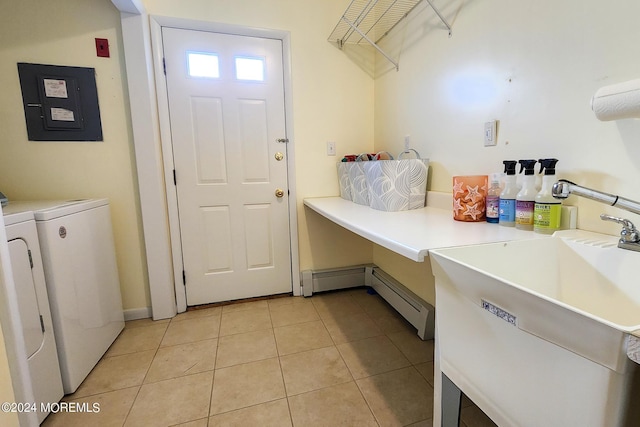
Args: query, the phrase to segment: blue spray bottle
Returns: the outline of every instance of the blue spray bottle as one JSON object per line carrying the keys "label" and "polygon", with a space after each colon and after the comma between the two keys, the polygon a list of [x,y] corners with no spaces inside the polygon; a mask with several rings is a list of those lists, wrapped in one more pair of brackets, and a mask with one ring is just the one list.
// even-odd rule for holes
{"label": "blue spray bottle", "polygon": [[505,176],[505,186],[503,190],[500,194],[499,209],[499,224],[504,226],[515,227],[515,212],[516,196],[519,190],[516,183],[516,165],[518,163],[514,160],[503,160]]}

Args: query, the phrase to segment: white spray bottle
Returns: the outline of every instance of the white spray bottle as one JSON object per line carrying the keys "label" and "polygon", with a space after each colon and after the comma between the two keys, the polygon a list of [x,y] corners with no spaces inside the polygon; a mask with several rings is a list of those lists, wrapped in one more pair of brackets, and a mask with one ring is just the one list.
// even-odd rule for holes
{"label": "white spray bottle", "polygon": [[535,183],[535,168],[536,160],[519,160],[521,167],[520,172],[524,171],[523,183],[522,188],[516,197],[516,228],[523,230],[533,230],[533,222],[535,199],[538,192]]}

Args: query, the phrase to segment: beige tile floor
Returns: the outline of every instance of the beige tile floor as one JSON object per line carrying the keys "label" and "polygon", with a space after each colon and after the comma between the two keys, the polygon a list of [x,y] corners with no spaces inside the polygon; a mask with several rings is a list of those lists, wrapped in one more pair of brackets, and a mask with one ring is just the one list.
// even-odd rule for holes
{"label": "beige tile floor", "polygon": [[[51,415],[45,420],[45,426],[250,426],[431,426],[433,403],[433,341],[421,341],[412,327],[378,296],[368,294],[364,288],[316,295],[310,298],[288,297],[248,302],[190,311],[164,321],[139,320],[130,322],[105,355],[73,395],[66,396],[63,400],[100,404],[100,413],[59,413]],[[462,427],[493,427],[493,423],[467,399],[462,412]]]}

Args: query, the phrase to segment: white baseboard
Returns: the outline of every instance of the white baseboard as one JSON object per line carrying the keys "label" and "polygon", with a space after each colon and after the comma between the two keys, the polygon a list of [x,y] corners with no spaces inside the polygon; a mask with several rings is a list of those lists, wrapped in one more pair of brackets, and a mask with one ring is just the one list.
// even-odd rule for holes
{"label": "white baseboard", "polygon": [[351,288],[365,285],[365,268],[371,265],[358,265],[356,266],[344,267],[340,268],[319,270],[306,270],[301,272],[301,279],[303,295],[306,297],[311,296],[313,293],[332,290]]}
{"label": "white baseboard", "polygon": [[366,268],[366,274],[369,287],[370,286],[411,324],[416,327],[418,336],[424,340],[434,339],[435,323],[435,308],[431,305],[423,300],[391,276],[378,267],[374,266]]}
{"label": "white baseboard", "polygon": [[150,318],[152,317],[151,307],[141,307],[143,308],[130,309],[124,310],[124,320],[126,321]]}
{"label": "white baseboard", "polygon": [[371,287],[410,323],[416,328],[420,338],[424,340],[432,339],[434,335],[435,309],[378,267],[374,265],[359,265],[357,266],[319,270],[306,270],[301,272],[303,293],[306,298],[317,292],[365,286]]}

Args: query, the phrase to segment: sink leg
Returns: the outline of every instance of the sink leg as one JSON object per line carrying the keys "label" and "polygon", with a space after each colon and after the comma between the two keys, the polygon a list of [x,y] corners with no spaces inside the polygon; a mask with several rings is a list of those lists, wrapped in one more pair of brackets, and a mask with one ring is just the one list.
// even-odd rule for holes
{"label": "sink leg", "polygon": [[442,378],[441,421],[441,427],[458,427],[460,422],[461,400],[461,390],[442,372]]}

